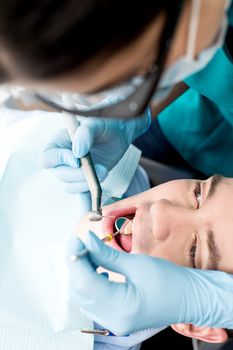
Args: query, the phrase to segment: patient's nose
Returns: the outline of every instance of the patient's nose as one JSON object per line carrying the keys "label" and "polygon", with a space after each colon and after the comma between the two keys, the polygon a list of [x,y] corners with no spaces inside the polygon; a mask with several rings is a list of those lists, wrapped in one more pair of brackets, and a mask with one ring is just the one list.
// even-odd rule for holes
{"label": "patient's nose", "polygon": [[156,202],[151,206],[150,211],[152,219],[152,229],[155,240],[159,242],[164,241],[171,238],[171,234],[174,238],[183,237],[188,234],[196,228],[195,211],[192,209],[181,206],[174,205],[173,203],[165,199],[163,199]]}

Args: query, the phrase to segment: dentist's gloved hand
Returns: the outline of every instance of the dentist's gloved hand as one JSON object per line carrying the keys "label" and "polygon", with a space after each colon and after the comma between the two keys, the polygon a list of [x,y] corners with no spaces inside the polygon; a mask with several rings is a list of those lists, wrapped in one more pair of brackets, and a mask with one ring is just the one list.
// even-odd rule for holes
{"label": "dentist's gloved hand", "polygon": [[[75,261],[69,261],[72,297],[77,301],[86,315],[109,330],[118,335],[125,335],[141,329],[160,327],[176,323],[190,323],[200,326],[205,326],[233,328],[233,277],[226,273],[218,271],[197,270],[180,266],[164,260],[144,255],[123,253],[108,247],[93,234],[89,232],[85,245],[79,240],[75,238],[70,242],[69,255],[75,255],[86,247],[89,251],[88,255]],[[126,283],[112,283],[103,275],[95,273],[96,265],[102,266],[108,269],[126,275]]]}
{"label": "dentist's gloved hand", "polygon": [[80,126],[76,131],[72,145],[70,139],[66,130],[61,130],[47,146],[42,156],[42,163],[44,167],[52,169],[59,179],[67,184],[67,192],[74,193],[79,193],[88,191],[88,187],[81,169],[80,168],[80,163],[78,159],[86,155],[90,150],[98,178],[101,182],[106,178],[108,171],[112,169],[121,158],[131,143],[148,129],[151,121],[151,115],[149,107],[142,117],[128,120],[122,120],[90,118],[83,119]]}

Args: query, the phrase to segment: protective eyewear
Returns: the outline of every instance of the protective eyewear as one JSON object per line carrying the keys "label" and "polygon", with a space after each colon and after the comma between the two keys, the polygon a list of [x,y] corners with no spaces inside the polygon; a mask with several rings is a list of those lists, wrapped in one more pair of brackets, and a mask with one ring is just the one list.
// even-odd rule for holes
{"label": "protective eyewear", "polygon": [[139,76],[133,78],[129,81],[116,86],[110,89],[96,93],[90,94],[66,93],[66,96],[69,95],[69,100],[62,98],[62,94],[58,92],[50,92],[45,94],[35,93],[35,97],[45,104],[61,112],[65,111],[72,114],[87,117],[123,118],[129,118],[142,115],[149,103],[152,97],[156,95],[156,89],[164,69],[165,64],[171,44],[172,39],[175,31],[184,0],[180,1],[176,1],[172,4],[167,12],[166,20],[160,41],[160,46],[159,55],[153,63],[150,69],[144,77]]}

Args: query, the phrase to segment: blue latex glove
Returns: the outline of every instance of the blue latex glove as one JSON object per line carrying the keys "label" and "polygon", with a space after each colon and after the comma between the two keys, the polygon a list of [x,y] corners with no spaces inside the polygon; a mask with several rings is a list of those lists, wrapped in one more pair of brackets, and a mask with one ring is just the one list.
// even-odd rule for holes
{"label": "blue latex glove", "polygon": [[[165,326],[175,323],[190,323],[194,325],[233,328],[233,279],[231,275],[219,271],[197,270],[176,265],[165,260],[143,255],[129,254],[120,252],[105,245],[93,233],[89,233],[85,246],[89,251],[88,255],[76,261],[69,261],[72,294],[86,315],[95,321],[118,335],[130,334],[136,330]],[[126,283],[112,283],[106,277],[96,273],[96,264],[126,276]],[[74,238],[69,249],[69,254],[74,255],[85,248],[84,244],[78,239]]]}
{"label": "blue latex glove", "polygon": [[121,158],[131,143],[139,136],[148,129],[151,121],[150,109],[148,107],[143,117],[127,120],[102,119],[94,118],[87,118],[81,121],[81,125],[77,130],[74,137],[72,147],[68,133],[64,130],[60,131],[47,146],[42,156],[42,163],[45,168],[51,168],[59,179],[67,184],[67,192],[74,193],[84,192],[88,191],[88,186],[83,175],[78,158],[85,156],[90,150],[98,178],[101,182],[106,178],[108,171],[112,169]]}

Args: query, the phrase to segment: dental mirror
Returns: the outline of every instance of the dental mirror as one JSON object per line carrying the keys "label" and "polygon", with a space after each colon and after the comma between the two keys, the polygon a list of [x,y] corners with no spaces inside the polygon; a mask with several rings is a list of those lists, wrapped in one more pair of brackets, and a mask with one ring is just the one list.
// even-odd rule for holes
{"label": "dental mirror", "polygon": [[126,217],[118,217],[115,222],[115,226],[116,230],[122,234],[123,234],[127,235],[132,234],[132,229],[133,221]]}

